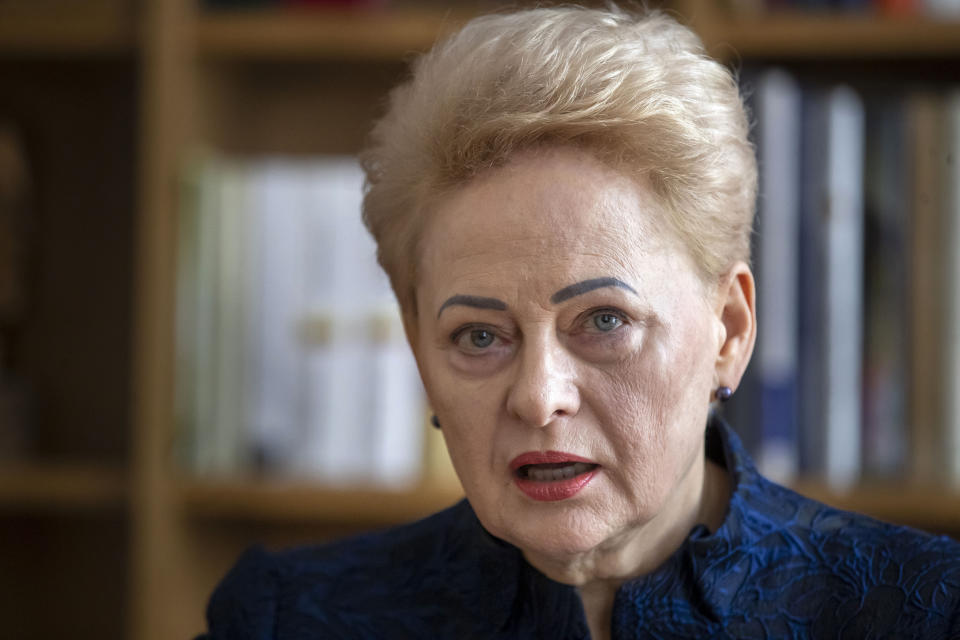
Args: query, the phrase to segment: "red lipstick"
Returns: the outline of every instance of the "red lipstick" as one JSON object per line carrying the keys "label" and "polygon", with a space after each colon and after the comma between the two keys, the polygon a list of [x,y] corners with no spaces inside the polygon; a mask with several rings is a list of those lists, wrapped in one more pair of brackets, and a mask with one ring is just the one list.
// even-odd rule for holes
{"label": "red lipstick", "polygon": [[527,496],[537,501],[557,501],[567,499],[579,493],[593,478],[599,470],[599,465],[588,459],[563,452],[547,451],[545,452],[527,452],[516,457],[510,464],[516,486]]}

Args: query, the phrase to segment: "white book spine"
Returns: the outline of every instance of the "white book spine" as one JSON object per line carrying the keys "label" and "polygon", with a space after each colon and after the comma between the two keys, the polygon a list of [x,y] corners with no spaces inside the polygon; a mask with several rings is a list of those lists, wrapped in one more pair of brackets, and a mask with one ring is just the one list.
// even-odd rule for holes
{"label": "white book spine", "polygon": [[409,488],[417,483],[423,466],[424,438],[423,420],[425,408],[425,396],[414,359],[406,342],[398,307],[392,305],[373,317],[373,341],[376,351],[374,362],[374,375],[376,380],[372,402],[374,409],[373,459],[374,480],[377,484],[394,489]]}
{"label": "white book spine", "polygon": [[758,364],[761,383],[761,408],[762,436],[758,463],[763,473],[780,482],[789,482],[797,473],[799,452],[796,438],[793,396],[796,391],[798,353],[797,302],[799,211],[799,182],[801,102],[800,89],[795,80],[784,71],[775,69],[764,74],[758,85],[757,98],[761,172],[759,213],[760,228],[758,300],[759,326]]}
{"label": "white book spine", "polygon": [[258,316],[259,334],[250,339],[257,353],[253,358],[258,364],[256,374],[250,378],[256,386],[250,390],[254,396],[249,435],[255,448],[272,464],[280,468],[290,468],[299,454],[304,420],[304,396],[303,392],[305,365],[299,331],[299,324],[305,303],[305,250],[302,181],[292,180],[288,164],[271,158],[258,168],[256,192],[256,223],[259,235],[260,282],[257,302],[253,306]]}
{"label": "white book spine", "polygon": [[359,243],[361,186],[353,159],[328,158],[314,162],[310,177],[311,199],[307,217],[311,250],[309,314],[329,327],[329,340],[322,348],[310,350],[311,369],[315,375],[310,383],[310,417],[311,467],[303,470],[331,485],[367,484],[372,474],[372,408],[369,397],[373,353],[365,337],[366,290],[360,277],[366,267],[364,246]]}
{"label": "white book spine", "polygon": [[832,486],[844,489],[859,480],[861,453],[863,242],[863,179],[864,111],[860,97],[851,88],[839,87],[832,90],[828,97],[828,119],[827,196],[829,201],[826,233],[825,324],[827,394],[825,398],[826,464],[827,481]]}

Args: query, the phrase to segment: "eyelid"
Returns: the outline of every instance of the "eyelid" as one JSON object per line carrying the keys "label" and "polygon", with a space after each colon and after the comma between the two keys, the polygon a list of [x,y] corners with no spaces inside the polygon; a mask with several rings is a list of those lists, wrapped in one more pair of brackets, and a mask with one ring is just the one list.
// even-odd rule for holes
{"label": "eyelid", "polygon": [[580,317],[579,323],[582,324],[595,317],[598,315],[607,314],[613,315],[617,317],[625,324],[631,323],[632,321],[631,317],[625,312],[620,309],[613,307],[596,307],[584,312]]}
{"label": "eyelid", "polygon": [[451,342],[456,343],[458,339],[466,333],[470,331],[479,329],[489,331],[494,334],[497,338],[501,338],[501,333],[497,328],[485,323],[470,323],[460,326],[450,334],[450,338]]}

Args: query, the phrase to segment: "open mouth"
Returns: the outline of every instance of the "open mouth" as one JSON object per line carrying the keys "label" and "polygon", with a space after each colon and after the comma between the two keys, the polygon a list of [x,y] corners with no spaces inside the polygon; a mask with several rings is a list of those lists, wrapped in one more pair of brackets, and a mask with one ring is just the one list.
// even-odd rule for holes
{"label": "open mouth", "polygon": [[522,465],[514,471],[519,478],[535,482],[557,482],[573,478],[596,469],[599,465],[591,463],[567,461],[563,462]]}
{"label": "open mouth", "polygon": [[515,485],[523,494],[535,500],[548,502],[564,500],[573,497],[583,490],[600,471],[600,465],[578,455],[555,451],[531,451],[518,456],[510,463]]}

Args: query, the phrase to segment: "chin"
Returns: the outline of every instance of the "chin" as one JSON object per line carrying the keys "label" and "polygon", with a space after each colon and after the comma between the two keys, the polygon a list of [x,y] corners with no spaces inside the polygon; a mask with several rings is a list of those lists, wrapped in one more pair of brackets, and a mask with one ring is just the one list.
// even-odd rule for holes
{"label": "chin", "polygon": [[478,513],[482,523],[493,535],[510,543],[524,551],[558,558],[583,554],[602,546],[616,531],[612,523],[597,515],[597,511],[582,504],[571,503],[562,507],[557,503],[537,504],[522,504],[510,509],[501,509],[489,520]]}

